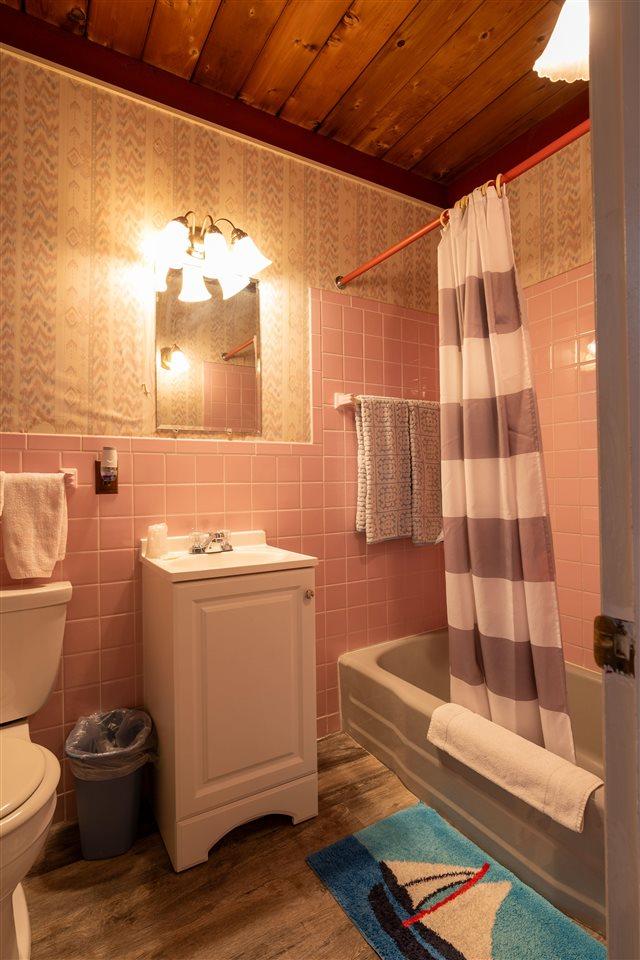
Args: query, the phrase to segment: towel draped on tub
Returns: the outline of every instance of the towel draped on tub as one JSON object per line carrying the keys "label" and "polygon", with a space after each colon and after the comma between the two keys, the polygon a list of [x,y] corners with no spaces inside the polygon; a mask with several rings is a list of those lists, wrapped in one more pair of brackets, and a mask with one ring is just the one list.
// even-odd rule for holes
{"label": "towel draped on tub", "polygon": [[435,746],[474,771],[569,829],[578,832],[582,832],[586,805],[591,794],[604,784],[602,780],[590,772],[538,745],[458,704],[446,703],[434,710],[426,738]]}

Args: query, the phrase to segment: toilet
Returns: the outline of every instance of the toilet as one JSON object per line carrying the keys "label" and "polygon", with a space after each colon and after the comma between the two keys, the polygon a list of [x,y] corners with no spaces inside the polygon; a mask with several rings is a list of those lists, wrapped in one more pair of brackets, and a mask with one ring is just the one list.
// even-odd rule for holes
{"label": "toilet", "polygon": [[58,582],[36,587],[0,590],[0,941],[0,957],[4,960],[25,960],[30,957],[31,937],[29,918],[21,882],[32,866],[46,840],[56,805],[56,790],[60,777],[60,762],[49,750],[30,741],[28,718],[44,705],[54,684],[60,660],[67,606],[72,594],[70,582]]}

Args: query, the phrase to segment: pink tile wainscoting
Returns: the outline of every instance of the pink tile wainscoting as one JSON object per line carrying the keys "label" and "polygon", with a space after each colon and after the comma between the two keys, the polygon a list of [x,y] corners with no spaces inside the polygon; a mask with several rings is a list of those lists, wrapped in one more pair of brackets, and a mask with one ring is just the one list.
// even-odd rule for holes
{"label": "pink tile wainscoting", "polygon": [[[353,530],[356,493],[356,449],[353,412],[333,410],[333,394],[337,391],[437,399],[437,317],[422,312],[325,291],[311,290],[314,444],[284,444],[223,441],[4,434],[0,438],[0,470],[56,471],[61,467],[78,467],[79,487],[69,495],[69,533],[66,558],[53,575],[73,582],[60,674],[49,701],[31,721],[32,736],[61,758],[65,737],[78,717],[92,711],[143,702],[140,576],[135,547],[150,523],[167,520],[171,534],[187,533],[194,527],[242,529],[264,528],[271,543],[318,556],[317,585],[317,705],[319,737],[339,728],[337,658],[346,650],[443,625],[446,621],[442,548],[413,546],[406,540],[368,547]],[[120,467],[118,496],[96,496],[93,490],[93,461],[105,442],[118,447]],[[65,768],[56,818],[75,818],[72,775]],[[5,568],[2,582],[10,582]]]}
{"label": "pink tile wainscoting", "polygon": [[534,361],[534,375],[539,405],[556,561],[560,612],[565,657],[568,661],[596,670],[592,648],[593,619],[600,611],[596,377],[595,326],[592,262],[529,287],[525,291]]}

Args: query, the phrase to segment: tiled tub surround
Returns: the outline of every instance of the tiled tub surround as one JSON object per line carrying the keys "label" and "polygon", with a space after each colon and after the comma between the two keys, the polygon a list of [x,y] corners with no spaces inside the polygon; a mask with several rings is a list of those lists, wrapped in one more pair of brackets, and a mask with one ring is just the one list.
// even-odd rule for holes
{"label": "tiled tub surround", "polygon": [[556,562],[561,624],[565,657],[568,661],[596,670],[592,649],[593,618],[600,612],[598,498],[597,432],[595,334],[592,262],[525,288],[534,363],[534,376],[538,396]]}
{"label": "tiled tub surround", "polygon": [[[339,726],[336,658],[347,649],[441,626],[446,621],[441,547],[413,547],[408,540],[369,546],[353,531],[356,496],[356,449],[353,413],[332,409],[335,391],[437,399],[437,317],[371,300],[311,290],[314,444],[296,444],[11,434],[0,435],[2,470],[57,471],[62,466],[79,468],[79,488],[69,496],[68,555],[54,575],[73,582],[60,676],[49,702],[32,720],[33,737],[61,757],[64,738],[79,715],[95,710],[142,702],[141,595],[135,546],[150,523],[166,519],[172,534],[185,533],[194,527],[265,528],[270,543],[319,556],[317,591],[318,735],[323,735]],[[93,490],[93,463],[98,449],[112,441],[119,451],[119,495],[96,496]],[[71,774],[65,769],[57,818],[74,819],[75,808]]]}

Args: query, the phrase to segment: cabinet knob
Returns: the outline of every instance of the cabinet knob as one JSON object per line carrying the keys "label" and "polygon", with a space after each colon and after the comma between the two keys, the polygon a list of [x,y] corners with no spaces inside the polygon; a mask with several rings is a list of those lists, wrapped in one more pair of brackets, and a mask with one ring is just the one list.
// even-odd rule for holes
{"label": "cabinet knob", "polygon": [[315,596],[315,591],[311,589],[307,589],[304,595],[305,599],[310,600],[314,598]]}

